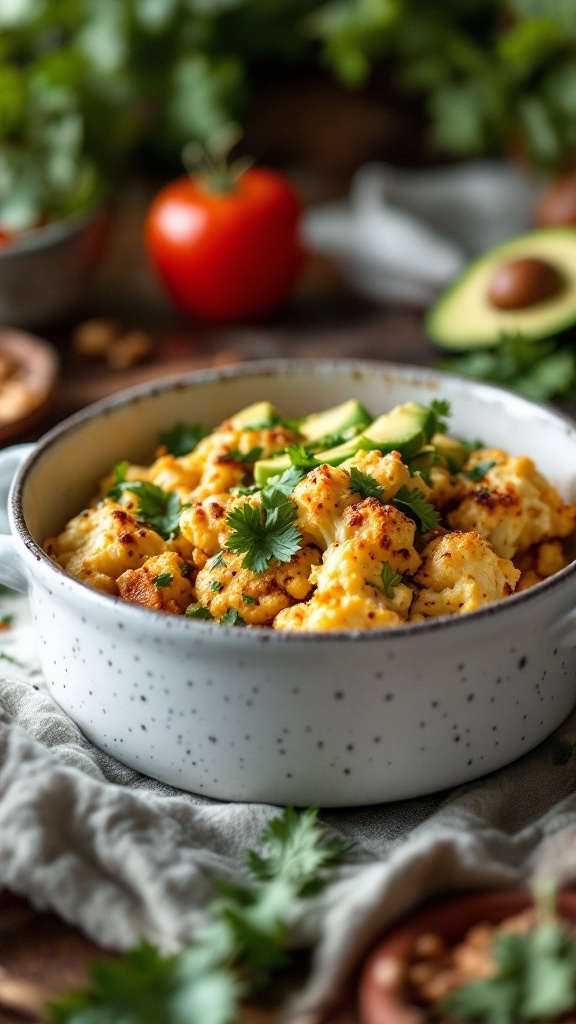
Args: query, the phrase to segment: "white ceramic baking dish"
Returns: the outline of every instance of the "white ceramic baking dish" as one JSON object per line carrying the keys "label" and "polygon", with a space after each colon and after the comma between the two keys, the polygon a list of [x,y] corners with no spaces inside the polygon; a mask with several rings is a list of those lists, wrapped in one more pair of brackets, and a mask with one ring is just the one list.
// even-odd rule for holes
{"label": "white ceramic baking dish", "polygon": [[33,448],[6,449],[0,456],[0,476],[5,482],[20,462],[9,496],[9,534],[0,535],[0,581],[29,594],[46,681],[55,699],[93,742],[134,768],[183,789],[223,799],[331,806],[367,804],[419,795],[473,779],[527,752],[561,723],[576,701],[576,564],[532,589],[470,614],[382,631],[303,634],[231,627],[158,613],[104,595],[67,576],[48,559],[39,546],[92,498],[97,480],[122,458],[141,462],[153,453],[158,433],[180,419],[212,425],[254,400],[269,399],[291,417],[357,397],[375,415],[407,399],[447,398],[452,406],[451,433],[531,457],[566,499],[576,499],[576,427],[559,413],[497,388],[424,369],[354,361],[281,361],[203,372],[134,389],[83,411],[55,428]]}

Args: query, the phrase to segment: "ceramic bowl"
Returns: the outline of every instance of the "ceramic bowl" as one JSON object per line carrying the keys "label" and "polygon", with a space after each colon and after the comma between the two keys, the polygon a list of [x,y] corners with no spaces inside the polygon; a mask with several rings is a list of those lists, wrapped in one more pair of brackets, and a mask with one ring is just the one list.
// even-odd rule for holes
{"label": "ceramic bowl", "polygon": [[9,497],[9,535],[0,536],[0,582],[29,593],[45,678],[54,698],[92,741],[130,766],[173,785],[212,797],[284,804],[338,806],[368,804],[419,795],[477,778],[525,753],[559,725],[576,702],[576,564],[533,588],[470,614],[385,630],[315,634],[284,633],[262,628],[240,629],[153,612],[100,593],[67,576],[48,559],[39,546],[90,500],[99,478],[121,459],[139,462],[151,456],[159,432],[179,420],[213,425],[250,402],[266,398],[293,417],[356,397],[375,415],[402,401],[446,398],[452,403],[451,432],[531,456],[567,499],[576,499],[576,427],[561,415],[501,389],[424,369],[355,361],[278,361],[197,373],[185,378],[139,387],[82,411],[55,428],[33,449],[7,449],[0,461],[0,476],[6,481],[21,461]]}
{"label": "ceramic bowl", "polygon": [[[503,919],[520,913],[533,905],[532,893],[520,888],[469,892],[440,898],[420,908],[390,929],[371,954],[361,972],[358,993],[358,1002],[361,1024],[423,1024],[425,1016],[421,1010],[409,1005],[398,982],[403,966],[411,961],[416,940],[423,935],[437,934],[450,946],[459,943],[471,927],[484,923],[498,925]],[[557,912],[561,918],[576,924],[576,892],[567,890],[557,894]]]}
{"label": "ceramic bowl", "polygon": [[69,312],[82,296],[91,280],[103,254],[109,226],[109,212],[103,207],[97,207],[29,231],[13,242],[0,246],[0,324],[29,328],[41,326]]}

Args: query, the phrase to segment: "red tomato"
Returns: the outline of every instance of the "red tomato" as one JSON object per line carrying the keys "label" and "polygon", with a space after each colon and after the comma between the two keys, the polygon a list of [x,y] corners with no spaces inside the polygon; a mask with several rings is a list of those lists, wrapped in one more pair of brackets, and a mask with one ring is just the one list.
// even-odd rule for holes
{"label": "red tomato", "polygon": [[303,254],[298,238],[298,226],[301,209],[299,200],[291,185],[278,173],[262,168],[253,168],[244,172],[229,192],[210,191],[200,179],[184,176],[169,184],[157,194],[148,212],[145,225],[145,243],[153,267],[177,306],[186,313],[204,321],[232,321],[265,316],[281,305],[291,294],[303,263]]}

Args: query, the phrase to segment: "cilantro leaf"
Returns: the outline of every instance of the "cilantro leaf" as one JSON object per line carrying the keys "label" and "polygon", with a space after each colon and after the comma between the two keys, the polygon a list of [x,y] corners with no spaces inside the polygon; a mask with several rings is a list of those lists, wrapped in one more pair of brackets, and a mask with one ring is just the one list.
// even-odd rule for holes
{"label": "cilantro leaf", "polygon": [[230,608],[225,614],[220,617],[219,622],[237,627],[242,627],[246,626],[246,622],[240,615],[237,609]]}
{"label": "cilantro leaf", "polygon": [[173,579],[173,574],[167,571],[164,571],[154,577],[153,581],[155,588],[159,589],[163,589],[169,586]]}
{"label": "cilantro leaf", "polygon": [[292,465],[307,472],[322,464],[307,449],[304,445],[290,445],[285,449]]}
{"label": "cilantro leaf", "polygon": [[247,604],[254,605],[260,604],[258,598],[255,598],[245,592],[242,592],[242,597],[243,601]]}
{"label": "cilantro leaf", "polygon": [[249,870],[258,881],[265,882],[278,878],[290,883],[296,896],[305,896],[317,892],[326,876],[326,869],[339,862],[352,845],[337,839],[327,840],[322,831],[317,828],[318,809],[310,808],[299,813],[289,807],[282,814],[269,822],[261,837],[262,853],[248,851],[246,860]]}
{"label": "cilantro leaf", "polygon": [[213,592],[218,593],[224,588],[224,584],[216,580],[212,580],[209,585],[210,588]]}
{"label": "cilantro leaf", "polygon": [[138,500],[134,510],[137,516],[159,534],[164,540],[171,540],[179,534],[179,516],[184,507],[181,503],[179,495],[175,492],[166,492],[158,486],[147,481],[126,481],[127,462],[122,462],[114,468],[114,483],[107,493],[108,497],[119,500],[124,492],[128,491],[136,495]]}
{"label": "cilantro leaf", "polygon": [[403,583],[403,575],[396,573],[392,566],[389,562],[384,562],[383,568],[381,574],[381,588],[387,598],[390,600],[394,600],[394,591],[396,587]]}
{"label": "cilantro leaf", "polygon": [[302,538],[294,523],[297,517],[297,510],[291,501],[286,501],[271,508],[261,507],[253,507],[247,502],[229,512],[225,521],[232,531],[224,545],[226,549],[246,553],[241,566],[256,572],[262,572],[269,566],[273,559],[287,563],[299,548]]}
{"label": "cilantro leaf", "polygon": [[207,564],[209,568],[214,568],[219,567],[227,565],[226,564],[225,560],[221,551],[220,551],[209,560]]}
{"label": "cilantro leaf", "polygon": [[283,500],[290,496],[294,489],[306,474],[307,470],[303,468],[293,465],[279,475],[271,477],[262,491],[262,501],[265,507],[273,507],[277,504],[281,504]]}
{"label": "cilantro leaf", "polygon": [[433,505],[427,501],[422,492],[417,488],[410,490],[404,485],[402,485],[391,502],[394,507],[419,523],[421,532],[427,532],[435,528],[440,520],[440,515]]}
{"label": "cilantro leaf", "polygon": [[259,459],[263,451],[263,447],[254,447],[246,453],[242,453],[239,449],[233,449],[226,453],[226,458],[242,464],[253,464]]}
{"label": "cilantro leaf", "polygon": [[193,451],[201,440],[209,434],[200,424],[190,424],[179,422],[170,431],[160,432],[159,437],[160,443],[165,446],[168,452],[176,457],[181,457]]}
{"label": "cilantro leaf", "polygon": [[497,461],[488,459],[480,462],[470,470],[466,471],[462,471],[464,476],[465,476],[473,482],[478,482],[482,480],[486,474],[493,466],[497,465]]}
{"label": "cilantro leaf", "polygon": [[198,603],[198,604],[188,606],[185,611],[185,615],[187,618],[203,620],[214,620],[213,616],[208,608]]}
{"label": "cilantro leaf", "polygon": [[433,424],[430,431],[432,436],[436,433],[446,433],[448,426],[446,419],[450,414],[451,410],[450,403],[446,400],[439,400],[433,399],[429,406],[433,419]]}
{"label": "cilantro leaf", "polygon": [[350,472],[350,490],[355,493],[359,493],[363,498],[374,497],[379,501],[382,501],[384,494],[384,489],[376,480],[372,475],[362,472],[356,467],[351,467]]}

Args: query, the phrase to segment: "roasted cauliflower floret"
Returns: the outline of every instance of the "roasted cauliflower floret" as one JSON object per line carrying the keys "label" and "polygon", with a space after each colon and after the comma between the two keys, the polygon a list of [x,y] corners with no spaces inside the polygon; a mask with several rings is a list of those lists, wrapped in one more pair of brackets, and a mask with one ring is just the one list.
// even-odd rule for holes
{"label": "roasted cauliflower floret", "polygon": [[342,515],[347,506],[356,503],[359,497],[350,491],[350,475],[344,469],[323,464],[309,472],[295,488],[291,496],[298,509],[297,527],[304,538],[310,540],[324,551],[337,537]]}
{"label": "roasted cauliflower floret", "polygon": [[427,496],[429,489],[421,477],[412,477],[408,467],[402,460],[400,453],[396,451],[383,455],[379,450],[365,451],[361,450],[350,459],[342,463],[341,467],[349,472],[353,466],[363,473],[370,475],[384,490],[382,501],[390,501],[404,485],[410,490],[417,487]]}
{"label": "roasted cauliflower floret", "polygon": [[192,555],[194,562],[199,568],[203,568],[208,558],[215,554],[220,548],[225,527],[224,523],[228,508],[233,499],[227,494],[207,498],[203,501],[184,509],[181,513],[179,520],[179,526],[181,535],[191,546],[193,550]]}
{"label": "roasted cauliflower floret", "polygon": [[70,574],[97,588],[116,593],[116,579],[129,568],[139,568],[148,558],[160,554],[164,546],[162,538],[135,518],[127,509],[107,499],[103,504],[87,509],[69,521],[61,533],[45,542],[45,551]]}
{"label": "roasted cauliflower floret", "polygon": [[274,628],[280,631],[318,631],[379,629],[402,625],[406,621],[399,615],[377,599],[373,599],[367,594],[349,594],[340,589],[332,592],[315,592],[311,600],[295,605],[280,612],[273,621]]}
{"label": "roasted cauliflower floret", "polygon": [[565,567],[570,562],[559,539],[553,541],[546,541],[534,546],[521,557],[515,563],[521,574],[517,587],[518,591],[527,589],[539,582],[555,574]]}
{"label": "roasted cauliflower floret", "polygon": [[[406,619],[412,599],[412,589],[401,580],[404,574],[414,574],[422,562],[414,546],[415,523],[391,505],[382,505],[376,498],[368,498],[347,507],[343,513],[338,540],[329,546],[323,556],[322,565],[312,571],[311,578],[317,587],[310,600],[278,616],[273,627],[283,630],[294,629],[317,630],[382,628],[400,624]],[[392,578],[398,576],[393,585],[386,585],[382,575],[386,563]]]}
{"label": "roasted cauliflower floret", "polygon": [[175,552],[167,551],[159,555],[151,557],[139,569],[129,569],[117,578],[119,596],[126,601],[143,605],[154,610],[162,611],[173,614],[182,614],[186,608],[194,599],[193,587],[190,578],[191,567]]}
{"label": "roasted cauliflower floret", "polygon": [[470,488],[456,508],[447,515],[447,522],[452,530],[474,531],[489,540],[497,554],[504,558],[511,558],[543,540],[567,537],[576,527],[576,505],[565,503],[556,491],[537,470],[532,460],[525,456],[515,457],[506,455],[499,450],[482,449],[473,454],[466,466],[468,471],[480,463],[493,460],[495,464],[487,471],[479,484],[470,483]]}
{"label": "roasted cauliflower floret", "polygon": [[505,598],[514,592],[520,573],[509,560],[499,557],[484,538],[473,532],[452,532],[436,538],[428,544],[422,552],[423,564],[414,579],[421,589],[414,599],[410,613],[410,621],[420,621],[429,617],[450,614],[458,614],[476,609],[487,603]]}
{"label": "roasted cauliflower floret", "polygon": [[198,502],[211,495],[217,495],[236,487],[252,479],[251,469],[252,462],[242,462],[241,455],[249,456],[256,449],[260,449],[260,457],[265,458],[284,448],[288,444],[296,442],[300,436],[293,431],[281,426],[267,428],[260,430],[235,430],[230,421],[225,421],[216,431],[200,441],[192,453],[182,457],[177,461],[189,472],[195,476],[196,481],[193,487],[193,501]]}
{"label": "roasted cauliflower floret", "polygon": [[209,609],[214,618],[219,619],[231,610],[236,610],[243,620],[249,625],[269,625],[280,611],[297,601],[305,600],[313,587],[309,579],[312,567],[318,563],[321,556],[317,548],[312,545],[306,545],[297,551],[288,562],[274,562],[261,574],[242,567],[243,555],[225,551],[216,559],[211,559],[196,577],[196,591],[199,602]]}

